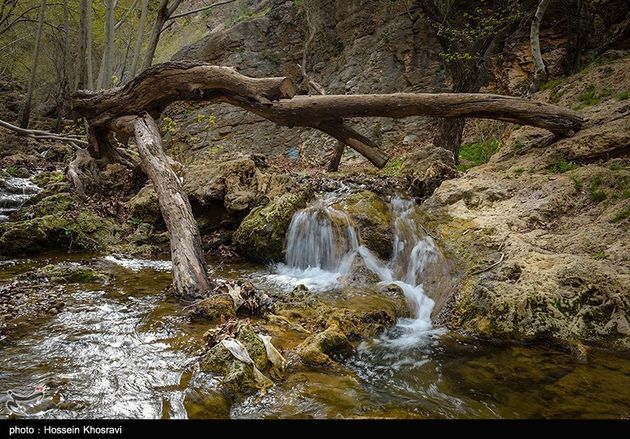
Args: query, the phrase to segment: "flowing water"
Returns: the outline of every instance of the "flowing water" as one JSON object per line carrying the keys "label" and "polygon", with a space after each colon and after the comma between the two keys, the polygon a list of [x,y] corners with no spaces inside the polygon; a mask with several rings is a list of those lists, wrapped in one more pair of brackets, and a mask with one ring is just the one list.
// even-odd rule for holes
{"label": "flowing water", "polygon": [[[630,417],[630,358],[594,350],[585,364],[566,353],[549,347],[483,343],[433,327],[430,316],[435,303],[425,294],[426,274],[443,259],[433,240],[413,220],[413,203],[398,198],[391,201],[395,239],[391,260],[383,262],[361,245],[358,234],[345,214],[332,208],[331,199],[325,199],[294,216],[287,246],[287,263],[267,270],[253,264],[208,261],[216,277],[235,279],[248,278],[263,289],[288,290],[301,283],[310,284],[315,295],[332,296],[349,282],[353,270],[363,267],[384,283],[395,285],[405,293],[414,317],[399,320],[396,326],[379,337],[360,343],[356,355],[344,362],[345,371],[302,370],[290,374],[264,394],[256,394],[228,406],[218,393],[219,378],[199,373],[196,367],[202,335],[210,326],[206,324],[191,324],[186,320],[183,306],[162,291],[170,281],[170,262],[126,258],[118,255],[102,256],[63,254],[0,262],[0,282],[6,282],[15,275],[46,264],[67,261],[92,265],[113,275],[111,283],[66,285],[65,306],[59,314],[21,324],[0,341],[0,417],[78,418],[83,417],[202,418],[224,417],[305,418],[362,417],[417,418]],[[20,406],[20,414],[11,408],[9,391],[33,397]],[[272,340],[277,347],[291,340]]]}
{"label": "flowing water", "polygon": [[15,178],[9,178],[0,182],[0,222],[5,222],[9,220],[9,215],[19,209],[27,201],[42,190],[27,178]]}

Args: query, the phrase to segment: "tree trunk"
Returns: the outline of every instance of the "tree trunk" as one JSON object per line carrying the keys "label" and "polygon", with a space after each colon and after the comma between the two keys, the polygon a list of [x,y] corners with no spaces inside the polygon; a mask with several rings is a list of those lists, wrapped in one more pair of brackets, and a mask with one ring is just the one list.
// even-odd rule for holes
{"label": "tree trunk", "polygon": [[159,130],[152,117],[146,113],[132,121],[142,169],[149,177],[152,182],[157,194],[161,212],[167,227],[170,238],[173,269],[173,281],[176,294],[187,300],[193,300],[203,295],[211,290],[211,284],[208,278],[199,230],[187,196],[183,190],[180,178],[176,175],[163,151]]}
{"label": "tree trunk", "polygon": [[81,0],[80,5],[79,33],[78,50],[78,58],[76,76],[76,82],[74,86],[75,90],[85,89],[87,81],[87,65],[86,61],[87,41],[87,36],[86,27],[88,3],[87,0]]}
{"label": "tree trunk", "polygon": [[169,2],[168,0],[161,0],[161,1],[153,27],[149,41],[143,65],[143,70],[149,68],[152,64],[163,27],[168,18]]}
{"label": "tree trunk", "polygon": [[94,88],[93,70],[92,51],[92,13],[91,2],[85,0],[86,18],[84,23],[85,29],[84,31],[86,36],[86,49],[85,56],[87,81],[86,85],[88,90],[93,90]]}
{"label": "tree trunk", "polygon": [[588,44],[588,40],[592,19],[592,15],[589,9],[589,0],[573,0],[569,2],[567,9],[567,39],[565,55],[563,62],[563,70],[565,75],[570,75],[578,71],[581,66],[581,57]]}
{"label": "tree trunk", "polygon": [[27,94],[26,100],[22,109],[20,120],[20,127],[27,129],[30,118],[32,100],[36,77],[36,74],[39,62],[41,39],[45,15],[46,0],[41,0],[38,15],[38,24],[36,32],[33,60]]}
{"label": "tree trunk", "polygon": [[141,54],[144,37],[144,32],[146,23],[146,19],[148,10],[148,6],[149,0],[143,0],[141,15],[139,25],[137,37],[135,44],[134,49],[132,64],[130,70],[129,79],[135,77],[137,72]]}
{"label": "tree trunk", "polygon": [[539,34],[540,32],[540,27],[546,10],[551,0],[540,0],[531,24],[530,31],[530,42],[534,67],[534,74],[532,88],[532,92],[538,91],[540,87],[547,79],[547,73],[541,51]]}
{"label": "tree trunk", "polygon": [[345,149],[345,145],[342,141],[338,141],[333,153],[333,155],[330,161],[328,168],[328,172],[337,172]]}
{"label": "tree trunk", "polygon": [[465,123],[465,118],[443,118],[439,120],[438,125],[437,133],[433,140],[434,146],[443,148],[453,153],[454,164],[459,164],[459,149],[461,145]]}
{"label": "tree trunk", "polygon": [[99,75],[99,89],[107,89],[112,86],[113,68],[114,40],[115,15],[114,14],[116,0],[107,0],[106,5],[106,11],[104,32],[105,36],[105,44],[102,62],[101,65],[101,71]]}

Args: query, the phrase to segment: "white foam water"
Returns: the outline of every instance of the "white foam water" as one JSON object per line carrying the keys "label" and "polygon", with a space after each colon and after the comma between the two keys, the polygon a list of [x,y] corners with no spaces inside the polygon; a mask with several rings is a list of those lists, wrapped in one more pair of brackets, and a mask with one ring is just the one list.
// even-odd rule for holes
{"label": "white foam water", "polygon": [[104,258],[104,260],[110,263],[115,264],[132,271],[137,271],[149,269],[159,271],[172,271],[172,262],[167,260],[155,260],[131,258],[115,255],[111,255]]}
{"label": "white foam water", "polygon": [[377,276],[383,284],[398,286],[405,295],[413,314],[412,318],[399,319],[395,328],[381,337],[380,343],[387,343],[401,348],[415,346],[424,339],[430,338],[435,333],[432,328],[431,315],[435,302],[425,294],[421,281],[425,268],[436,261],[438,253],[434,240],[425,233],[413,217],[415,206],[414,201],[396,197],[391,201],[391,209],[394,220],[394,237],[392,257],[389,261],[383,262],[367,248],[359,243],[356,231],[346,213],[331,207],[331,198],[324,198],[294,215],[288,230],[286,264],[278,264],[275,268],[275,273],[267,276],[268,280],[288,291],[301,283],[313,291],[324,291],[339,287],[351,272],[356,258],[361,258],[366,268]]}

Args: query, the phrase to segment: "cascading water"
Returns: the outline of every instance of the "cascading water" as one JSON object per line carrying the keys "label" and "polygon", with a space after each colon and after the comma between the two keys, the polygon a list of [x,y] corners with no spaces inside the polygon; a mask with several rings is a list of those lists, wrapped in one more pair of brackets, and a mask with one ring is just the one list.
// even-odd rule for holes
{"label": "cascading water", "polygon": [[270,276],[271,280],[289,289],[293,288],[296,284],[303,284],[312,290],[319,291],[328,289],[338,284],[341,277],[349,273],[359,245],[356,232],[347,215],[343,212],[335,209],[330,206],[332,198],[326,198],[299,212],[294,215],[288,229],[286,255],[286,264],[278,264],[276,274]]}
{"label": "cascading water", "polygon": [[400,319],[394,331],[384,336],[382,340],[402,347],[415,344],[432,329],[431,315],[435,302],[426,295],[420,281],[427,265],[436,261],[438,252],[433,239],[425,234],[413,218],[415,204],[413,200],[407,200],[397,197],[392,200],[390,208],[394,219],[394,237],[392,258],[384,263],[366,247],[359,244],[356,231],[346,213],[330,207],[338,198],[330,196],[316,202],[307,208],[295,214],[290,224],[287,237],[286,264],[279,264],[269,279],[289,290],[300,283],[315,291],[322,291],[341,286],[343,281],[352,271],[356,257],[360,257],[367,269],[377,275],[381,283],[397,285],[401,289],[409,303],[413,314],[412,318]]}
{"label": "cascading water", "polygon": [[4,222],[9,220],[9,215],[19,209],[29,199],[41,191],[41,189],[26,178],[19,178],[10,178],[0,182],[0,222]]}

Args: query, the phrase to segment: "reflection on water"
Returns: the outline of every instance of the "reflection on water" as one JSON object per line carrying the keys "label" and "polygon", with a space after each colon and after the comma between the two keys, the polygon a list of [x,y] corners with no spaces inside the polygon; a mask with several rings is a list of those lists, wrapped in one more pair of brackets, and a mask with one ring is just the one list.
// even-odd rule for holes
{"label": "reflection on water", "polygon": [[[369,340],[358,346],[357,355],[346,361],[347,371],[295,371],[264,395],[256,394],[230,406],[217,390],[218,378],[197,373],[195,366],[201,336],[208,326],[186,323],[181,305],[161,292],[170,280],[170,273],[149,268],[134,270],[96,258],[94,262],[114,275],[115,280],[107,285],[67,286],[67,304],[61,313],[26,325],[0,342],[0,417],[11,416],[7,403],[9,390],[28,396],[38,387],[46,386],[44,396],[22,405],[26,416],[57,418],[100,417],[185,418],[245,417],[290,418],[381,417],[421,418],[432,417],[465,418],[488,417],[630,417],[630,359],[598,351],[592,353],[587,364],[578,363],[572,356],[550,348],[485,344],[447,334],[433,334],[422,343],[395,350],[381,339]],[[258,267],[234,264],[215,267],[217,276],[261,278]],[[5,280],[16,273],[57,260],[49,258],[1,266],[0,279]],[[86,260],[85,256],[63,256],[64,260]]]}

